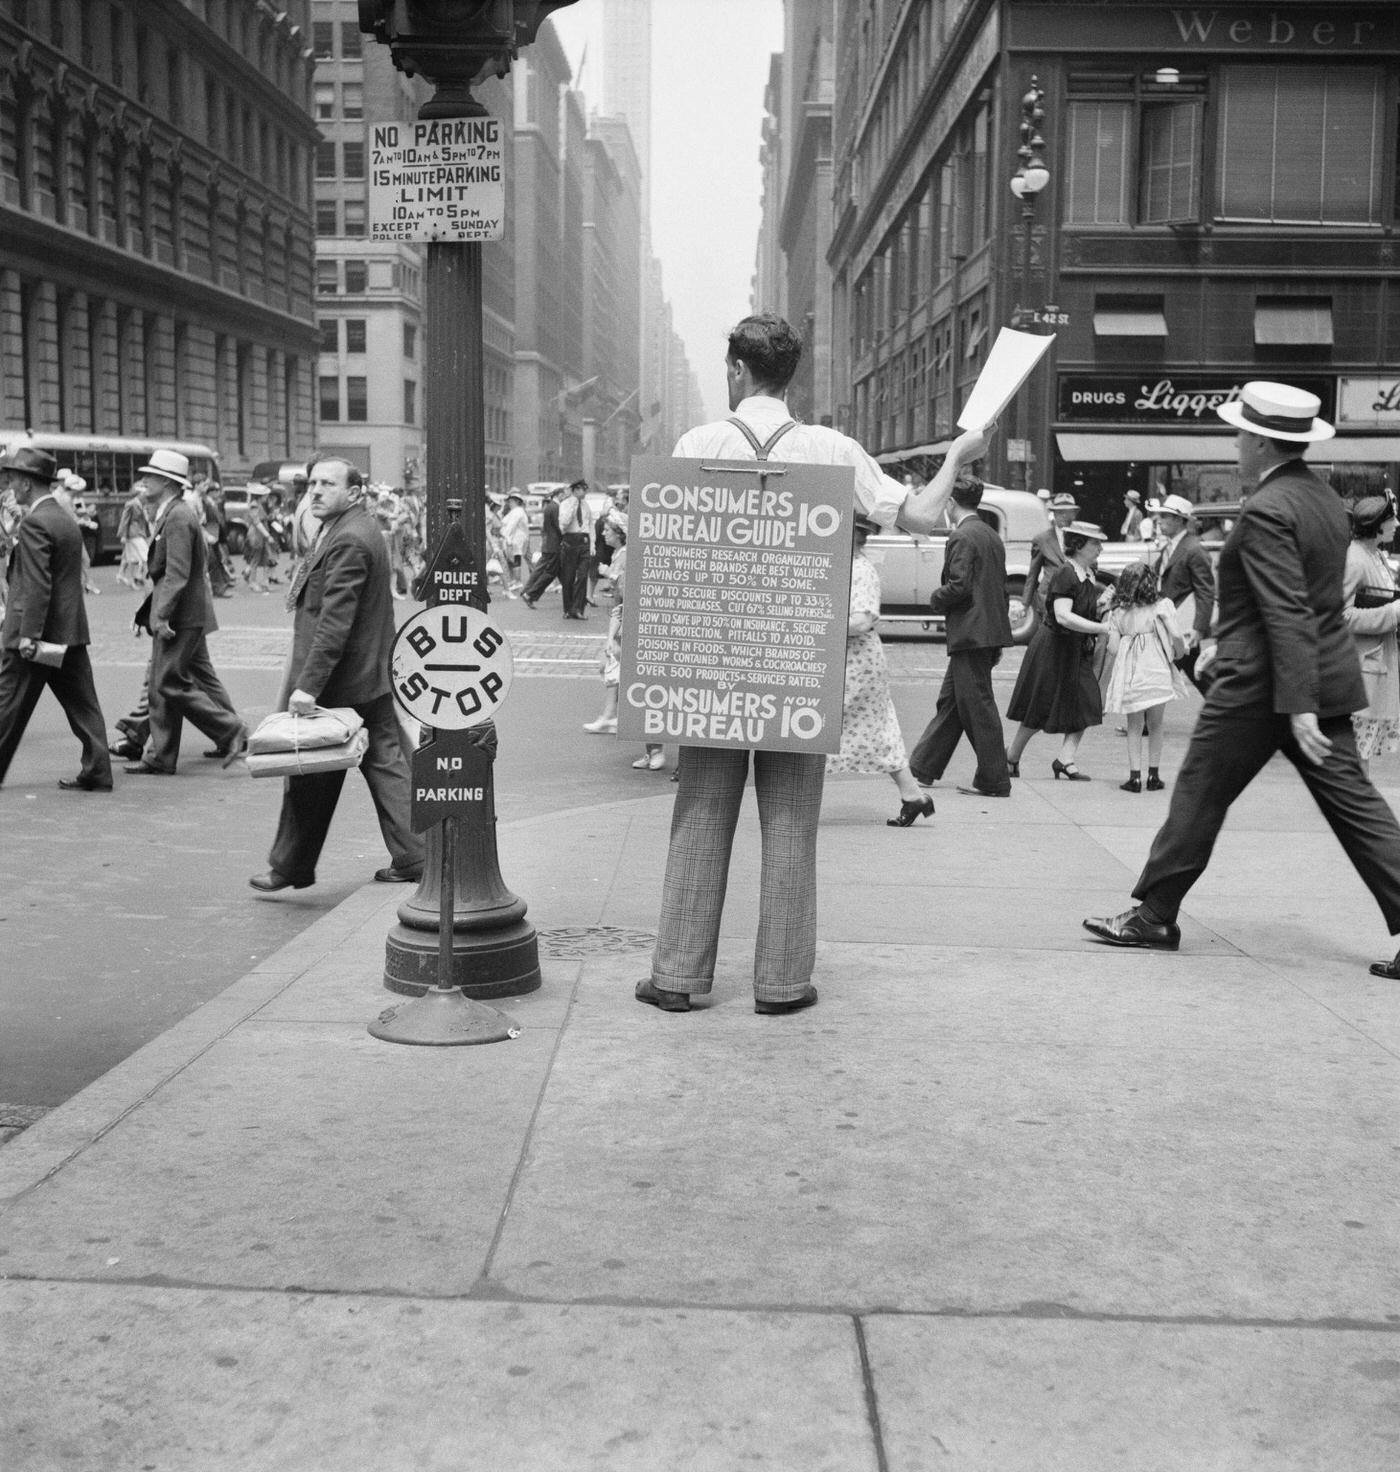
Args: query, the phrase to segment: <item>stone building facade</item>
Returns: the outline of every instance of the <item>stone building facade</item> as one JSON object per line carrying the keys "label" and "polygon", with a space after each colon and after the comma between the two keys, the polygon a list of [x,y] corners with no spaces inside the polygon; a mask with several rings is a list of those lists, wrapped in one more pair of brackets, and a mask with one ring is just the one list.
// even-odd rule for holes
{"label": "stone building facade", "polygon": [[318,135],[311,115],[309,0],[283,0],[279,7],[212,0],[112,0],[8,0],[0,18],[0,428],[201,440],[220,454],[224,479],[311,442],[314,423],[313,385],[316,345],[312,306],[311,162]]}

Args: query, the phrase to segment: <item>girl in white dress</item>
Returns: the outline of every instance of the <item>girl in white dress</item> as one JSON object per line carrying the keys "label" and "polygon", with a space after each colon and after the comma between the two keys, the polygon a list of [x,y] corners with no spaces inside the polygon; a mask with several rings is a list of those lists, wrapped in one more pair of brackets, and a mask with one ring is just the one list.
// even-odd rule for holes
{"label": "girl in white dress", "polygon": [[1186,694],[1188,686],[1174,662],[1185,653],[1185,645],[1175,627],[1175,607],[1170,599],[1159,597],[1158,575],[1146,562],[1132,562],[1119,577],[1106,621],[1110,631],[1110,647],[1116,645],[1116,655],[1105,694],[1104,710],[1126,716],[1130,773],[1120,789],[1135,793],[1142,792],[1142,739],[1145,728],[1148,740],[1148,770],[1146,791],[1161,791],[1165,786],[1159,771],[1163,741],[1163,723],[1167,702]]}

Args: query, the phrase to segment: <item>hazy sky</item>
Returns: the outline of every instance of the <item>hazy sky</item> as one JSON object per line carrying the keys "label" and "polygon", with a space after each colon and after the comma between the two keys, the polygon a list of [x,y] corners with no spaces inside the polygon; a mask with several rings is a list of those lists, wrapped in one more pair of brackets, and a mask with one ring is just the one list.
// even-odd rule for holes
{"label": "hazy sky", "polygon": [[[711,416],[726,412],[722,364],[727,330],[749,310],[761,208],[760,150],[764,94],[772,53],[782,48],[782,0],[652,0],[653,31],[652,206],[653,249],[662,263],[664,287]],[[581,86],[591,105],[601,105],[601,0],[580,0],[552,17],[576,74],[585,43],[589,46]]]}

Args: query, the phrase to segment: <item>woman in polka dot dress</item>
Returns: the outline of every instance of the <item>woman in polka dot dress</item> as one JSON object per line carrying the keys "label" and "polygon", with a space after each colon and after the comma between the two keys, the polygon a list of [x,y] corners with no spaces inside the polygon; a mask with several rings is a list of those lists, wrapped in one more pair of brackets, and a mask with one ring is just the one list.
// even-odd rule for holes
{"label": "woman in polka dot dress", "polygon": [[863,551],[867,536],[879,526],[858,513],[855,522],[841,745],[839,753],[828,757],[826,772],[885,772],[895,781],[901,800],[900,815],[887,821],[888,826],[908,827],[920,816],[930,817],[934,811],[933,799],[921,791],[911,771],[888,684],[884,652],[876,628],[882,599],[878,572]]}

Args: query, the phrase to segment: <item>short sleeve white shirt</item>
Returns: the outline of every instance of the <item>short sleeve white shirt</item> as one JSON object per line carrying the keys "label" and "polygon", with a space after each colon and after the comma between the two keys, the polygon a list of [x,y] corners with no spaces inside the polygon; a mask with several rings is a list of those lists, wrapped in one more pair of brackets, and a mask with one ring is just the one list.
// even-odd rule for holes
{"label": "short sleeve white shirt", "polygon": [[[858,509],[885,528],[893,528],[910,490],[883,472],[875,460],[853,439],[829,427],[799,423],[779,440],[772,452],[774,460],[816,464],[849,465],[855,469],[855,498]],[[693,428],[682,435],[673,452],[674,457],[691,459],[710,458],[733,460],[754,460],[754,450],[740,430],[725,419]],[[793,417],[784,401],[764,395],[753,395],[742,400],[735,412],[763,444],[778,427]]]}

